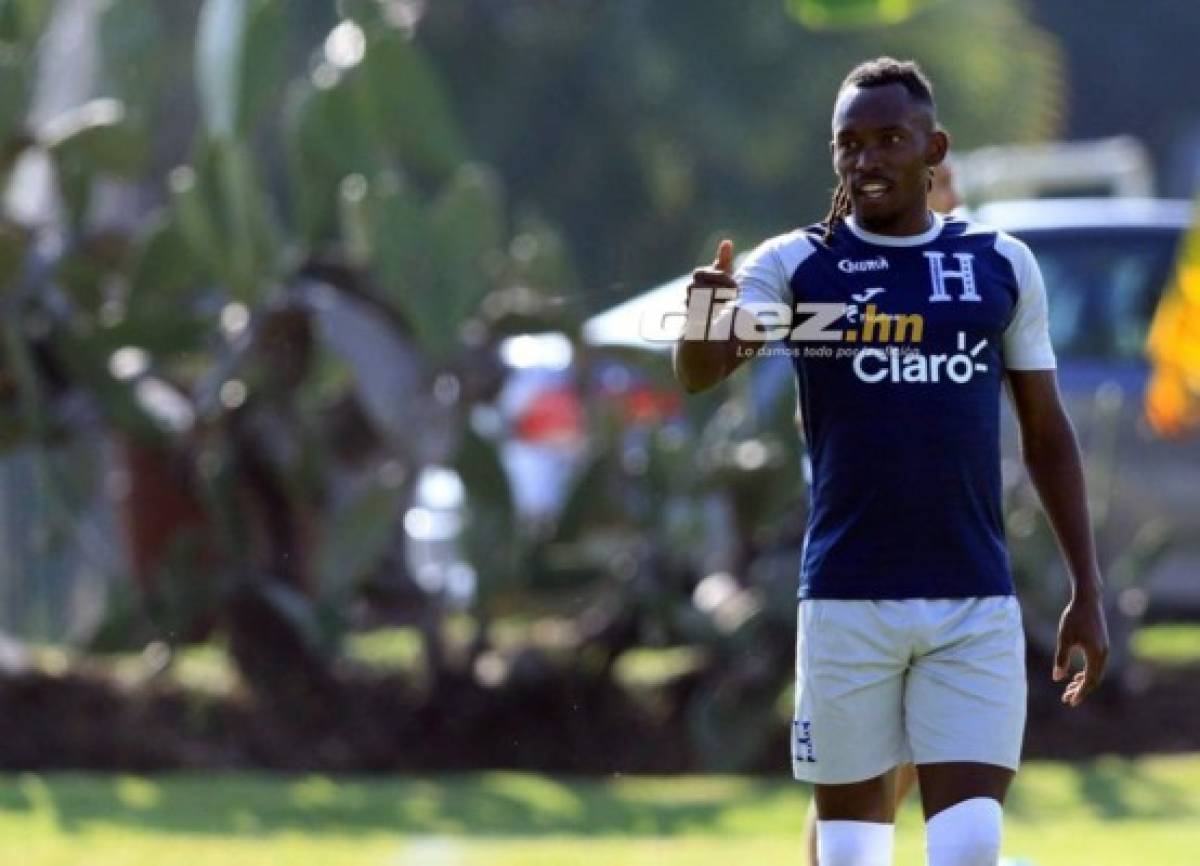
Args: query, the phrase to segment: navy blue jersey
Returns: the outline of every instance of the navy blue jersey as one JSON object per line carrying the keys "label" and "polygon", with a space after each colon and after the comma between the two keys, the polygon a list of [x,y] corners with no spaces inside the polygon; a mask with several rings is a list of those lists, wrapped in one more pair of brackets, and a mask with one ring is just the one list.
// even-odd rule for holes
{"label": "navy blue jersey", "polygon": [[794,364],[804,431],[812,466],[811,505],[802,558],[801,597],[844,599],[957,598],[1013,593],[1002,519],[999,438],[1000,392],[1005,369],[1052,369],[1056,362],[1049,342],[1045,293],[1039,269],[1027,246],[1003,232],[963,220],[934,216],[931,228],[921,235],[901,238],[871,234],[849,219],[839,224],[828,243],[820,224],[774,238],[757,247],[738,270],[739,305],[754,311],[763,325],[779,322],[763,311],[768,303],[800,310],[788,324],[783,342]]}

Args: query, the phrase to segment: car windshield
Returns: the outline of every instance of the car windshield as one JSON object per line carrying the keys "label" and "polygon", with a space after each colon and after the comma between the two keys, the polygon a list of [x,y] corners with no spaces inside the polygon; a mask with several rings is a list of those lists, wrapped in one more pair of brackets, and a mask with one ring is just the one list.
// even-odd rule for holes
{"label": "car windshield", "polygon": [[1050,310],[1051,339],[1060,358],[1067,360],[1134,360],[1143,358],[1144,343],[1156,304],[1170,276],[1181,233],[1171,228],[1044,229],[1013,232],[1028,243],[1042,268]]}

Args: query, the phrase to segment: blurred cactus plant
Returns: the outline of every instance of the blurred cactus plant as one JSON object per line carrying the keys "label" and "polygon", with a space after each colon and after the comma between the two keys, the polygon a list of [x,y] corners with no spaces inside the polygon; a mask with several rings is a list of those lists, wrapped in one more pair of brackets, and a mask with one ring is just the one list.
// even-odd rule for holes
{"label": "blurred cactus plant", "polygon": [[484,584],[513,577],[500,555],[513,538],[511,497],[492,445],[466,426],[472,405],[493,395],[499,374],[492,350],[507,316],[503,302],[483,310],[485,298],[521,290],[534,295],[521,311],[539,317],[538,291],[570,287],[529,284],[539,274],[570,274],[563,246],[544,223],[513,241],[499,180],[471,162],[436,73],[404,27],[375,2],[349,3],[301,75],[289,70],[287,13],[281,0],[206,0],[195,25],[194,82],[197,127],[185,162],[170,161],[155,123],[191,102],[169,74],[158,82],[144,70],[171,67],[180,14],[145,0],[113,0],[74,34],[94,64],[79,63],[71,93],[106,93],[38,120],[30,93],[46,91],[46,65],[69,5],[15,0],[1,5],[0,161],[10,201],[0,232],[4,354],[0,374],[2,441],[47,443],[79,422],[61,408],[64,396],[87,403],[95,430],[116,429],[126,444],[133,561],[151,595],[165,598],[172,536],[185,529],[199,540],[187,548],[189,581],[208,571],[221,609],[177,611],[167,624],[177,640],[214,618],[231,624],[234,654],[254,685],[275,692],[306,669],[311,684],[327,683],[331,619],[385,563],[404,571],[403,517],[423,467],[457,466],[470,492],[465,548]]}

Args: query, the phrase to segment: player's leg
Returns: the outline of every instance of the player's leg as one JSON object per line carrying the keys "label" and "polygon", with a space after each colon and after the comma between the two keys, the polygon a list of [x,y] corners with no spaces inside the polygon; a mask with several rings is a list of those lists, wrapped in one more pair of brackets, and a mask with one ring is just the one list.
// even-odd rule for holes
{"label": "player's leg", "polygon": [[1019,609],[1013,597],[998,597],[960,600],[924,600],[912,602],[921,622],[919,649],[911,665],[905,691],[905,717],[910,745],[916,762],[926,820],[928,863],[932,866],[995,866],[999,859],[1003,801],[1018,764],[1025,719],[1026,692],[1023,637]]}
{"label": "player's leg", "polygon": [[[892,814],[894,820],[895,813],[904,799],[916,784],[916,768],[910,763],[904,763],[897,768],[894,773],[894,799],[895,807]],[[811,803],[806,817],[805,844],[808,861],[808,866],[819,866],[817,831],[817,806],[815,796]]]}
{"label": "player's leg", "polygon": [[995,866],[999,859],[1002,833],[1002,804],[1015,771],[1005,767],[967,762],[938,763],[918,766],[923,809],[926,817],[927,853],[929,866]]}
{"label": "player's leg", "polygon": [[1002,805],[1015,772],[1007,767],[969,762],[948,762],[933,764],[925,764],[917,767],[920,783],[920,793],[923,812],[927,820],[965,800],[981,797],[991,799]]}
{"label": "player's leg", "polygon": [[807,860],[807,866],[819,866],[817,831],[817,816],[815,799],[810,800],[805,822],[805,849]]}
{"label": "player's leg", "polygon": [[815,786],[817,848],[821,866],[891,866],[895,789],[893,767],[908,760],[902,717],[904,668],[910,652],[903,635],[875,602],[808,600],[801,603],[798,628],[796,708],[792,746],[794,776]]}
{"label": "player's leg", "polygon": [[898,767],[896,772],[895,793],[895,799],[897,810],[907,795],[912,791],[916,784],[917,780],[917,772],[914,764],[910,763],[905,763]]}
{"label": "player's leg", "polygon": [[814,803],[816,814],[816,857],[821,866],[892,866],[895,808],[895,771],[889,771],[877,777],[853,783],[814,786]]}

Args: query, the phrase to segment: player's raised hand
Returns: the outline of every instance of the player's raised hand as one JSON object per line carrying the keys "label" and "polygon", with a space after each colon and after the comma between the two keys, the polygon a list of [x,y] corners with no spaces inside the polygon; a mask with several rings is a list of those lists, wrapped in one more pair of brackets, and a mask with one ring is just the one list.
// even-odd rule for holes
{"label": "player's raised hand", "polygon": [[715,289],[720,288],[738,288],[733,276],[733,242],[726,238],[719,243],[716,257],[711,266],[694,269],[692,276],[692,281],[688,288],[689,298],[692,289],[697,288]]}
{"label": "player's raised hand", "polygon": [[1083,669],[1073,675],[1063,693],[1062,702],[1072,707],[1078,706],[1089,693],[1095,689],[1102,677],[1107,661],[1109,650],[1109,642],[1101,598],[1097,597],[1080,600],[1074,598],[1064,611],[1060,620],[1057,645],[1052,675],[1055,682],[1061,682],[1070,672],[1071,654],[1076,647],[1082,651],[1085,661]]}

